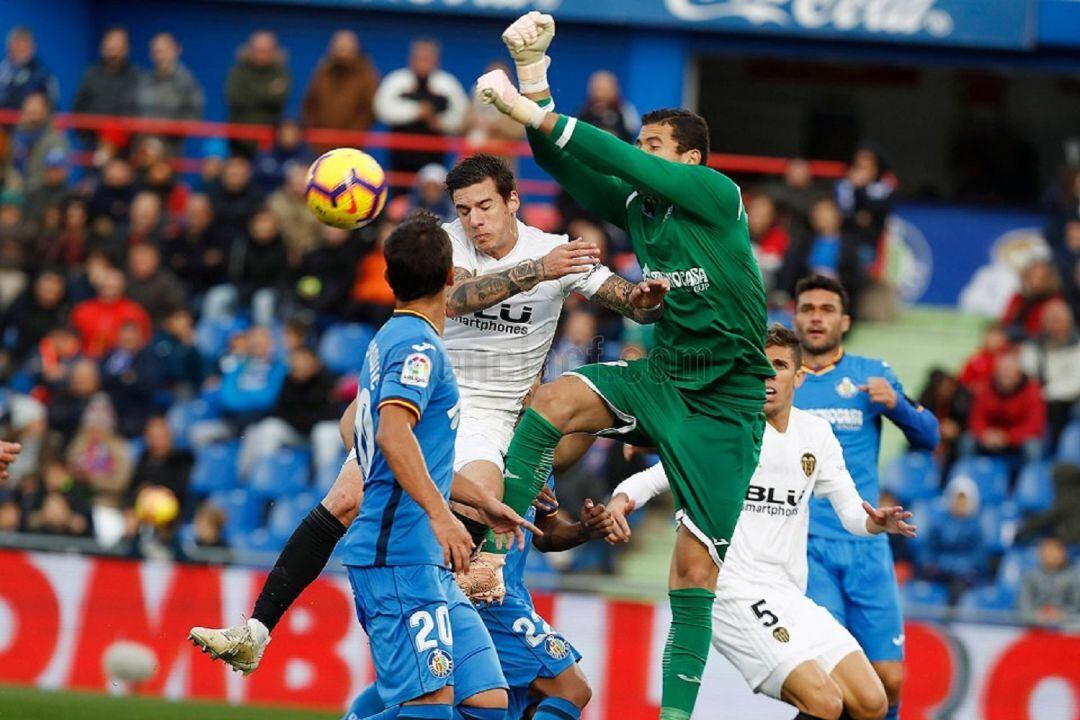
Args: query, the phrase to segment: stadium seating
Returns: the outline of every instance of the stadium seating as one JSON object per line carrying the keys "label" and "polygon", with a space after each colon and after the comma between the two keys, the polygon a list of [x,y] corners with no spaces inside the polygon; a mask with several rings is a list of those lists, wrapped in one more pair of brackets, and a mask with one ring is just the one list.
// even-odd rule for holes
{"label": "stadium seating", "polygon": [[1015,538],[1021,518],[1021,511],[1014,501],[1005,501],[998,505],[988,505],[983,507],[980,513],[980,523],[987,551],[998,556],[1011,547]]}
{"label": "stadium seating", "polygon": [[209,358],[216,358],[222,356],[227,351],[229,338],[235,333],[245,330],[249,324],[244,318],[229,316],[223,317],[209,317],[201,319],[196,327],[195,340],[196,347],[203,356]]}
{"label": "stadium seating", "polygon": [[262,506],[258,498],[254,496],[246,488],[237,488],[230,491],[216,493],[210,496],[211,502],[225,512],[227,517],[223,530],[226,538],[231,543],[234,539],[245,535],[255,529],[262,522],[261,511]]}
{"label": "stadium seating", "polygon": [[895,495],[904,504],[909,504],[914,501],[931,498],[938,494],[940,485],[940,472],[930,452],[911,451],[900,456],[888,464],[883,473],[882,481],[884,487]]}
{"label": "stadium seating", "polygon": [[1018,592],[1024,574],[1030,569],[1038,566],[1038,549],[1035,545],[1031,547],[1019,547],[1009,550],[1004,556],[998,569],[996,584],[1006,590],[1014,593]]}
{"label": "stadium seating", "polygon": [[359,372],[363,364],[366,349],[376,332],[371,326],[360,324],[338,324],[327,329],[319,344],[318,354],[327,368],[336,374],[355,374]]}
{"label": "stadium seating", "polygon": [[1050,462],[1041,461],[1027,464],[1020,473],[1012,498],[1022,513],[1026,515],[1049,510],[1053,505],[1055,493],[1051,475]]}
{"label": "stadium seating", "polygon": [[906,541],[917,563],[921,565],[926,562],[927,544],[931,528],[940,523],[946,522],[948,517],[948,505],[944,497],[937,497],[915,501],[910,507],[918,532],[915,538]]}
{"label": "stadium seating", "polygon": [[288,447],[279,450],[271,455],[260,460],[256,465],[247,481],[248,488],[258,496],[268,499],[288,498],[306,490],[310,479],[310,452],[305,448]]}
{"label": "stadium seating", "polygon": [[901,597],[906,607],[917,607],[930,608],[948,605],[948,591],[945,585],[941,583],[923,580],[914,580],[904,585],[901,589]]}
{"label": "stadium seating", "polygon": [[204,495],[234,489],[237,484],[237,462],[240,443],[233,441],[213,444],[196,449],[196,461],[191,475],[190,486],[193,492]]}
{"label": "stadium seating", "polygon": [[272,504],[268,516],[265,528],[275,539],[283,544],[320,499],[311,493],[302,493],[294,497],[282,499]]}
{"label": "stadium seating", "polygon": [[202,399],[193,400],[180,402],[172,406],[165,415],[173,435],[174,443],[177,447],[185,449],[191,447],[190,431],[193,425],[199,421],[215,419],[218,415],[211,404]]}
{"label": "stadium seating", "polygon": [[997,505],[1006,499],[1008,492],[1009,471],[1007,463],[1001,458],[982,456],[976,456],[960,459],[954,466],[950,474],[950,480],[960,476],[967,476],[975,482],[979,490],[981,503],[985,505]]}
{"label": "stadium seating", "polygon": [[1066,428],[1063,432],[1059,440],[1057,451],[1057,459],[1060,461],[1065,461],[1080,465],[1080,420],[1073,420]]}
{"label": "stadium seating", "polygon": [[1010,612],[1015,608],[1016,594],[1010,589],[997,584],[970,589],[962,595],[958,603],[959,609],[977,612]]}

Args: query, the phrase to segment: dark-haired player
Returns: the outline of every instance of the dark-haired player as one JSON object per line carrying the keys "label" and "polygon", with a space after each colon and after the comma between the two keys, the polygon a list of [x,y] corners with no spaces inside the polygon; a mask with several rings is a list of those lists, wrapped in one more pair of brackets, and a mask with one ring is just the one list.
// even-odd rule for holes
{"label": "dark-haired player", "polygon": [[[848,466],[860,495],[876,505],[879,496],[878,457],[883,416],[894,422],[915,449],[933,450],[939,439],[938,420],[904,395],[903,387],[887,362],[846,353],[841,343],[850,326],[848,293],[837,280],[819,275],[801,279],[796,285],[794,326],[801,343],[807,376],[796,396],[796,405],[829,421],[841,445]],[[889,700],[888,720],[897,718],[903,673],[904,629],[891,550],[885,537],[855,538],[844,532],[834,510],[821,500],[811,501],[808,596],[831,612],[858,640],[882,681]]]}
{"label": "dark-haired player", "polygon": [[646,278],[664,278],[669,284],[664,313],[656,325],[656,348],[648,359],[586,366],[541,387],[518,426],[505,460],[505,503],[525,510],[547,479],[556,445],[568,433],[609,433],[632,443],[657,447],[673,488],[680,523],[669,581],[672,623],[664,653],[661,719],[686,720],[693,711],[707,657],[716,580],[757,461],[764,424],[764,380],[774,372],[765,354],[766,304],[761,276],[752,252],[740,190],[728,177],[707,167],[708,129],[703,119],[687,110],[661,110],[646,114],[635,148],[575,118],[556,114],[546,79],[548,46],[554,34],[554,19],[533,11],[511,25],[503,37],[517,65],[522,95],[501,70],[483,75],[476,85],[481,98],[526,126],[536,161],[586,208],[627,231]]}

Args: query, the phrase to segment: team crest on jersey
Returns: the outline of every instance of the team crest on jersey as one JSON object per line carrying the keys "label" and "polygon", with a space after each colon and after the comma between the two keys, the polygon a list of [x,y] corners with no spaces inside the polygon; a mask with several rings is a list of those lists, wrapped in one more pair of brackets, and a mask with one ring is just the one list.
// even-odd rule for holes
{"label": "team crest on jersey", "polygon": [[781,626],[776,628],[771,632],[775,640],[782,643],[786,643],[790,641],[790,635],[787,629]]}
{"label": "team crest on jersey", "polygon": [[434,677],[442,679],[447,677],[451,674],[453,667],[453,661],[449,654],[444,651],[440,648],[435,648],[429,655],[427,659],[427,666],[430,672]]}
{"label": "team crest on jersey", "polygon": [[805,476],[809,478],[812,476],[816,468],[817,462],[816,458],[811,452],[806,452],[801,457],[801,466]]}
{"label": "team crest on jersey", "polygon": [[854,398],[858,391],[858,387],[854,381],[849,377],[845,376],[836,386],[835,389],[838,395],[846,399]]}
{"label": "team crest on jersey", "polygon": [[549,656],[556,660],[560,660],[568,656],[570,652],[569,644],[561,637],[553,635],[549,635],[545,642],[545,649]]}
{"label": "team crest on jersey", "polygon": [[411,386],[424,388],[428,386],[430,379],[432,368],[432,363],[430,359],[427,355],[418,352],[411,354],[405,358],[401,374],[401,384]]}

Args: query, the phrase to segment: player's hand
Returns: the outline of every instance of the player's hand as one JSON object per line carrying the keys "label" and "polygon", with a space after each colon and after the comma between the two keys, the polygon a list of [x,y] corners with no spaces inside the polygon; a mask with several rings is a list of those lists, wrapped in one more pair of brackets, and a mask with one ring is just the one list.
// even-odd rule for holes
{"label": "player's hand", "polygon": [[555,34],[555,19],[550,15],[534,10],[518,18],[502,33],[502,38],[516,64],[520,66],[533,64],[542,60]]}
{"label": "player's hand", "polygon": [[583,504],[580,519],[580,523],[588,539],[606,538],[614,529],[614,521],[612,515],[603,504],[596,504],[590,499],[586,499]]}
{"label": "player's hand", "polygon": [[516,542],[518,549],[524,549],[525,543],[523,528],[529,530],[537,535],[543,535],[542,531],[505,504],[498,500],[492,495],[484,502],[482,507],[477,508],[481,522],[489,526],[496,535],[496,549],[513,548]]}
{"label": "player's hand", "polygon": [[551,487],[545,484],[541,489],[539,494],[532,504],[537,510],[546,513],[550,513],[556,511],[559,507],[559,502],[554,492]]}
{"label": "player's hand", "polygon": [[451,567],[455,573],[468,573],[472,550],[472,539],[462,523],[446,508],[444,512],[429,518],[432,529],[444,553],[444,562]]}
{"label": "player's hand", "polygon": [[656,453],[656,449],[651,447],[638,446],[629,444],[623,444],[623,457],[627,462],[631,461],[634,457],[642,457]]}
{"label": "player's hand", "polygon": [[8,470],[9,465],[15,462],[22,446],[18,443],[12,442],[0,441],[0,479],[7,479],[9,475]]}
{"label": "player's hand", "polygon": [[641,309],[650,309],[660,305],[664,297],[670,291],[670,285],[666,279],[650,279],[638,283],[631,292],[629,301],[632,306]]}
{"label": "player's hand", "polygon": [[594,266],[600,262],[600,251],[598,246],[592,242],[579,238],[557,246],[541,259],[541,271],[543,280],[551,280],[574,274],[578,274],[590,271]]}
{"label": "player's hand", "polygon": [[898,396],[895,390],[889,381],[882,377],[872,377],[867,379],[866,384],[858,388],[869,395],[871,402],[883,405],[891,410],[896,407],[898,400]]}
{"label": "player's hand", "polygon": [[607,503],[607,508],[612,520],[611,530],[605,539],[610,544],[628,543],[630,539],[631,531],[627,518],[636,506],[636,502],[632,500],[624,493],[618,493]]}
{"label": "player's hand", "polygon": [[488,72],[478,78],[476,85],[476,93],[482,102],[493,106],[503,114],[509,115],[515,103],[521,96],[517,89],[509,79],[504,70],[497,69]]}
{"label": "player's hand", "polygon": [[902,506],[889,506],[875,509],[869,502],[863,501],[862,505],[868,516],[867,525],[868,530],[875,534],[883,532],[891,534],[897,534],[910,538],[915,538],[917,527],[906,522],[912,518],[912,512],[904,510]]}

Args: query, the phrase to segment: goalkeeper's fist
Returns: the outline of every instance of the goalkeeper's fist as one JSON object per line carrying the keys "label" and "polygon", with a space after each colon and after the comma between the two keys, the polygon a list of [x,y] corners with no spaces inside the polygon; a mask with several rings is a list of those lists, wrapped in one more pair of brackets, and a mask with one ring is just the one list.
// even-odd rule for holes
{"label": "goalkeeper's fist", "polygon": [[534,10],[520,17],[509,26],[502,35],[502,40],[509,50],[517,65],[532,65],[543,59],[555,33],[555,22],[552,16]]}
{"label": "goalkeeper's fist", "polygon": [[494,107],[502,113],[521,123],[538,129],[546,114],[536,103],[520,94],[503,70],[495,69],[481,76],[477,81],[476,92],[481,101]]}

